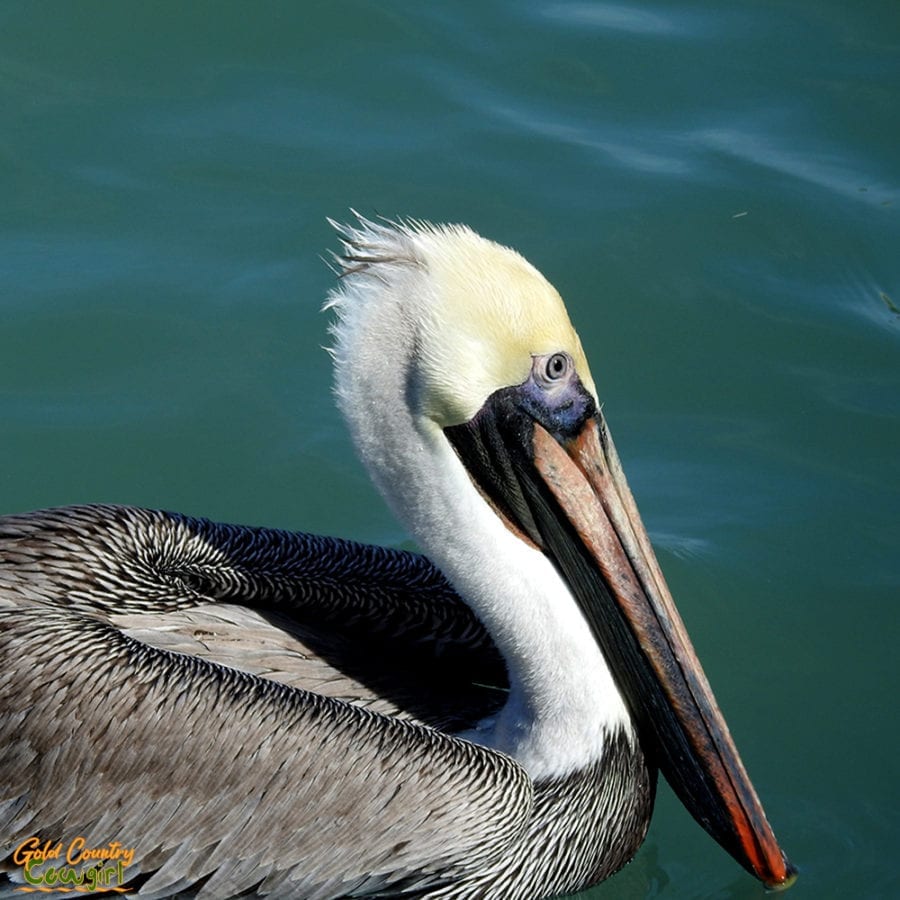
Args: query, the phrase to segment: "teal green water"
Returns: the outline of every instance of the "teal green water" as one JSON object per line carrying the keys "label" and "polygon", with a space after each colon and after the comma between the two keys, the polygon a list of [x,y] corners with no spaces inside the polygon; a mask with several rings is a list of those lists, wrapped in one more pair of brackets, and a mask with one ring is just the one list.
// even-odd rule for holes
{"label": "teal green water", "polygon": [[[529,256],[561,290],[581,334],[627,473],[681,609],[776,831],[801,871],[794,898],[900,897],[898,724],[900,557],[900,9],[895,2],[674,3],[484,2],[478,4],[7,2],[0,9],[0,501],[3,512],[85,501],[115,501],[395,544],[409,543],[366,482],[329,397],[326,319],[318,310],[333,278],[319,256],[336,243],[324,218],[359,211],[464,222]],[[592,897],[755,898],[763,891],[700,831],[664,789],[647,843],[630,867]]]}

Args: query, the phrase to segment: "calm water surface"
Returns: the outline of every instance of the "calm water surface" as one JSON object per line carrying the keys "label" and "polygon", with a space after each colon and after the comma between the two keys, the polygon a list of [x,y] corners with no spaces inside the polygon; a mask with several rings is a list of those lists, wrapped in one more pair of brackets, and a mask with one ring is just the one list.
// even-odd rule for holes
{"label": "calm water surface", "polygon": [[[339,3],[2,3],[0,11],[0,508],[9,512],[74,502],[115,501],[408,546],[357,465],[329,395],[326,318],[318,311],[332,278],[319,255],[336,244],[324,218],[361,212],[461,221],[522,251],[561,289],[582,336],[625,467],[677,599],[777,833],[801,871],[794,898],[900,897],[897,742],[900,448],[900,7],[894,2],[675,3],[485,2],[477,4]],[[591,897],[758,898],[764,892],[716,847],[663,788],[649,839],[632,866]]]}

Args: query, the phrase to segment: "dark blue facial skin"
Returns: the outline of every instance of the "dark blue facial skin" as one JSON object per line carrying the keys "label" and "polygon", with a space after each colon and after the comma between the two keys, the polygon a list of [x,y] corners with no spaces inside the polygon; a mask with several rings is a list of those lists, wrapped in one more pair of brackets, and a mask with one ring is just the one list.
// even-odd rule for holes
{"label": "dark blue facial skin", "polygon": [[575,369],[574,363],[567,353],[559,352],[533,357],[532,370],[527,380],[519,386],[507,389],[510,393],[510,399],[522,410],[538,422],[560,442],[565,442],[575,437],[580,431],[586,420],[597,413],[595,401],[583,385]]}

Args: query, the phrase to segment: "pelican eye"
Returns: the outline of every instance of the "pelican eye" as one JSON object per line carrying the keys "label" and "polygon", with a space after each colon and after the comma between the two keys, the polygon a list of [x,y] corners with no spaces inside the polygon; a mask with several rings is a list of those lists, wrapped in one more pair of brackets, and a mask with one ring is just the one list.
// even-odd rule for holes
{"label": "pelican eye", "polygon": [[543,356],[534,357],[533,371],[535,380],[542,386],[546,388],[555,388],[562,382],[568,379],[572,372],[573,364],[571,357],[563,352],[557,352]]}
{"label": "pelican eye", "polygon": [[564,377],[568,370],[569,364],[569,359],[564,353],[555,353],[548,358],[545,368],[545,373],[548,380],[555,381]]}

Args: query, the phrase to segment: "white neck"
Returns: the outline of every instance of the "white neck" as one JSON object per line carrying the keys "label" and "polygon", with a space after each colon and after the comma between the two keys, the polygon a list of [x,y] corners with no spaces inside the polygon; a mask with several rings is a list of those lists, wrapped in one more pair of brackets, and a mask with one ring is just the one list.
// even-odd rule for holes
{"label": "white neck", "polygon": [[499,714],[463,736],[513,756],[536,779],[565,775],[598,761],[612,732],[620,728],[633,735],[630,717],[602,654],[570,590],[546,556],[514,536],[482,498],[443,434],[434,437],[426,463],[431,477],[421,472],[414,483],[421,489],[418,498],[400,498],[414,501],[414,515],[405,517],[424,548],[479,617],[505,659],[510,683],[509,699]]}

